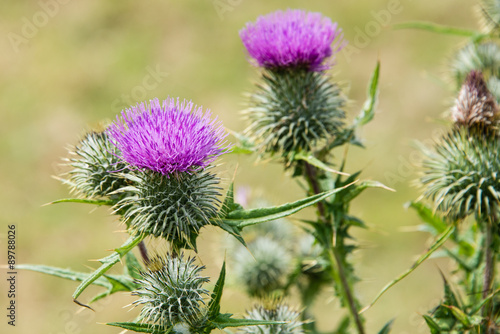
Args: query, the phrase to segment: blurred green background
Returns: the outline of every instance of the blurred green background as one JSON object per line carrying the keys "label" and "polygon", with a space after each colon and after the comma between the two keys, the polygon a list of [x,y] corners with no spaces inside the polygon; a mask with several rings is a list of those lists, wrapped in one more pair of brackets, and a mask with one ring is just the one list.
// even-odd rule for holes
{"label": "blurred green background", "polygon": [[[366,86],[377,59],[381,61],[380,101],[375,120],[363,129],[366,150],[351,148],[347,171],[363,170],[363,177],[381,181],[398,191],[369,190],[356,201],[353,211],[369,224],[370,230],[355,232],[361,247],[353,258],[362,281],[356,286],[359,299],[366,305],[386,283],[407,268],[429,244],[428,235],[405,228],[419,223],[415,214],[404,209],[404,203],[418,197],[418,190],[411,185],[417,176],[416,153],[411,141],[430,139],[450,104],[452,93],[446,85],[447,59],[463,39],[421,32],[391,30],[389,25],[400,22],[420,20],[477,29],[473,0],[413,0],[261,1],[237,0],[133,1],[61,0],[15,1],[5,0],[0,3],[0,45],[1,173],[0,258],[5,264],[7,224],[17,224],[17,262],[68,267],[83,271],[95,264],[87,260],[102,258],[126,239],[121,227],[106,209],[73,204],[41,206],[55,199],[68,197],[68,189],[50,176],[61,173],[60,159],[66,156],[68,144],[75,144],[84,130],[115,117],[122,107],[138,101],[171,96],[185,97],[212,110],[230,130],[242,131],[246,124],[240,113],[245,101],[244,93],[251,90],[259,72],[248,64],[237,33],[246,22],[268,12],[289,7],[318,11],[338,22],[351,46],[352,53],[340,53],[332,72],[351,100],[347,111],[350,118],[357,114],[365,97]],[[117,294],[95,305],[96,313],[79,308],[70,297],[77,283],[30,272],[18,273],[17,325],[14,329],[6,324],[6,273],[2,270],[0,288],[1,314],[0,333],[120,333],[115,329],[98,323],[132,320],[137,311],[127,307],[134,299],[125,294]],[[432,259],[389,292],[366,314],[368,333],[376,333],[385,322],[395,317],[394,334],[428,333],[420,315],[437,303],[442,291],[439,270],[449,271],[449,263]],[[254,164],[254,157],[224,157],[223,174],[227,182],[236,174],[236,187],[249,186],[275,204],[299,198],[303,194],[277,164]],[[213,278],[222,264],[227,235],[207,227],[201,235],[200,257]],[[341,314],[336,301],[327,297],[317,302],[320,328],[330,330]],[[241,314],[250,303],[235,286],[228,286],[224,296],[223,311]],[[98,290],[92,289],[81,297],[83,302]]]}

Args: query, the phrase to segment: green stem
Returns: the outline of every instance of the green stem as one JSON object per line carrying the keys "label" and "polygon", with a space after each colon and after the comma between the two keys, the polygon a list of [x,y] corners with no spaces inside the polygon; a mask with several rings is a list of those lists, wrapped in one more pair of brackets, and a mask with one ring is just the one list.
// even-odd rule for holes
{"label": "green stem", "polygon": [[149,258],[147,249],[143,240],[138,244],[138,246],[139,250],[142,258],[145,265],[148,265],[150,261],[150,258]]}
{"label": "green stem", "polygon": [[[338,285],[342,287],[342,291],[352,317],[357,328],[359,334],[363,334],[365,333],[360,315],[350,286],[346,276],[341,257],[333,244],[329,244],[328,247],[328,252],[332,277]],[[317,180],[317,171],[315,167],[306,162],[304,164],[306,177],[309,182],[313,192],[317,194],[322,192]],[[324,224],[328,224],[328,220],[326,214],[323,202],[318,202],[317,205],[320,219]]]}
{"label": "green stem", "polygon": [[[345,300],[346,300],[352,317],[355,323],[359,334],[364,334],[364,330],[361,318],[358,311],[351,288],[347,280],[344,269],[342,264],[342,260],[335,247],[331,247],[329,250],[329,258],[331,265],[332,270],[332,275],[337,282],[342,286]],[[333,265],[335,264],[338,270],[336,271]]]}
{"label": "green stem", "polygon": [[[493,230],[498,222],[497,214],[493,214],[492,218],[487,220],[486,229],[486,241],[484,245],[485,249],[485,264],[483,284],[482,298],[486,299],[490,293],[492,288],[492,284],[494,277],[495,266],[494,262],[496,254],[495,250],[493,248]],[[491,324],[495,324],[492,318],[492,313],[493,309],[491,300],[483,305],[482,313],[485,318],[488,325],[488,334],[490,333],[492,329]]]}

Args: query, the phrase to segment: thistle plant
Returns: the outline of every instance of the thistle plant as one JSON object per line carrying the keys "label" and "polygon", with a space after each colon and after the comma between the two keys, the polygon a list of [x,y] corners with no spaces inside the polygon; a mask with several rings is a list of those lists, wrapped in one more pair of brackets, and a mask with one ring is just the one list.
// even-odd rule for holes
{"label": "thistle plant", "polygon": [[[459,232],[453,239],[463,247],[469,242],[479,242],[479,247],[470,247],[468,254],[460,254],[460,251],[451,253],[459,263],[459,268],[463,271],[461,281],[468,298],[460,303],[445,279],[445,302],[435,309],[430,316],[425,318],[430,328],[437,328],[439,332],[453,329],[473,333],[496,333],[498,329],[498,303],[494,289],[495,266],[498,256],[498,223],[500,184],[497,176],[500,166],[498,128],[498,107],[486,85],[480,72],[471,71],[465,81],[452,111],[452,117],[454,121],[454,128],[435,144],[434,150],[426,150],[426,158],[423,163],[424,175],[421,179],[424,189],[424,196],[430,199],[437,214],[444,217],[444,221],[454,224],[464,225],[464,220],[472,216],[475,222],[457,228],[462,228],[467,238],[462,237]],[[472,234],[465,232],[471,228]]]}
{"label": "thistle plant", "polygon": [[[451,70],[457,92],[456,100],[451,109],[451,128],[430,148],[424,146],[421,182],[423,194],[420,200],[411,204],[424,220],[427,229],[439,237],[424,258],[425,259],[448,240],[444,254],[456,262],[452,281],[443,274],[444,292],[443,301],[423,317],[432,333],[498,333],[500,327],[498,285],[496,271],[499,249],[499,221],[500,185],[498,173],[500,167],[498,122],[499,116],[500,49],[498,45],[498,26],[499,2],[481,0],[478,6],[484,27],[483,31],[467,31],[466,35],[471,37],[467,45],[459,49],[452,58]],[[433,24],[412,23],[412,27],[424,27],[428,30],[437,30]],[[448,33],[457,35],[460,29],[447,26]]]}
{"label": "thistle plant", "polygon": [[[302,320],[307,320],[306,331],[316,332],[314,318],[309,309],[325,286],[333,286],[342,306],[351,313],[343,322],[343,328],[351,327],[358,333],[365,333],[364,320],[359,314],[360,304],[352,288],[357,279],[349,258],[356,247],[346,240],[350,238],[349,231],[352,226],[364,226],[364,222],[348,214],[350,201],[368,187],[385,187],[377,182],[364,181],[352,186],[359,173],[351,175],[343,172],[346,156],[338,163],[340,171],[335,170],[330,160],[336,147],[352,144],[361,145],[355,133],[357,128],[367,123],[373,118],[377,92],[379,69],[377,64],[369,89],[369,97],[361,113],[350,126],[345,123],[345,96],[328,71],[334,64],[335,55],[345,45],[341,29],[328,18],[316,13],[287,9],[262,16],[239,31],[251,63],[260,67],[261,79],[249,97],[248,106],[244,113],[251,122],[243,136],[245,148],[251,146],[254,152],[262,156],[278,157],[286,169],[293,169],[293,177],[305,181],[305,191],[310,196],[334,189],[344,188],[333,197],[317,203],[316,217],[303,221],[303,229],[314,238],[310,251],[300,250],[304,254],[316,254],[317,258],[312,261],[306,256],[297,261],[282,290],[286,296],[293,287],[297,287],[303,304]],[[242,277],[258,277],[259,269],[264,262],[256,249],[254,262],[238,261]],[[278,257],[276,252],[267,252],[267,261],[274,264]],[[294,256],[300,258],[298,248]],[[252,288],[250,294],[255,294]],[[385,331],[391,326],[387,325]]]}
{"label": "thistle plant", "polygon": [[[260,69],[261,79],[249,97],[245,115],[251,121],[243,134],[235,134],[244,148],[236,146],[235,153],[251,153],[279,161],[304,188],[304,198],[281,205],[246,209],[235,200],[233,183],[224,184],[215,173],[218,159],[234,147],[224,141],[227,135],[221,123],[208,112],[186,100],[168,98],[162,102],[157,99],[133,105],[126,109],[103,131],[89,132],[76,147],[68,163],[71,168],[67,182],[84,198],[68,199],[54,202],[74,202],[109,206],[125,227],[129,238],[109,256],[100,259],[101,266],[89,274],[54,267],[27,265],[23,268],[81,281],[72,298],[78,305],[90,307],[77,300],[90,284],[104,287],[105,291],[92,298],[89,304],[119,291],[131,293],[137,300],[132,304],[141,309],[138,317],[130,321],[107,323],[112,326],[143,333],[208,333],[233,327],[241,327],[240,333],[318,333],[312,308],[316,299],[329,287],[333,289],[336,300],[348,313],[332,333],[365,333],[365,322],[360,313],[361,305],[354,288],[358,279],[352,264],[352,254],[358,248],[351,234],[351,227],[365,228],[365,223],[349,212],[351,201],[368,188],[388,188],[376,181],[358,181],[359,172],[348,173],[345,169],[349,145],[362,146],[357,130],[373,119],[377,100],[380,65],[376,66],[368,87],[368,98],[358,116],[349,124],[346,120],[346,97],[329,72],[335,63],[335,56],[345,45],[341,27],[319,13],[288,9],[268,14],[246,25],[239,33],[251,63]],[[247,308],[246,318],[238,318],[229,313],[221,313],[221,303],[226,275],[225,262],[211,292],[205,288],[210,278],[201,275],[204,267],[194,264],[204,253],[186,257],[185,251],[198,251],[196,241],[206,225],[214,225],[232,236],[240,245],[231,254],[236,274],[258,306]],[[470,80],[472,87],[462,93],[468,100],[456,108],[457,123],[494,128],[496,123],[496,103],[478,74]],[[311,206],[316,208],[313,216],[299,221],[302,234],[289,233],[291,221],[284,218]],[[151,257],[144,241],[148,238],[155,238],[170,251],[165,255]],[[108,270],[119,262],[124,264],[123,274],[107,274]],[[392,326],[389,321],[378,334],[387,334]],[[297,295],[301,305],[290,306],[289,301]],[[131,251],[138,246],[142,263]],[[341,147],[345,155],[338,157],[336,149]],[[486,131],[477,140],[484,140],[490,132]],[[461,109],[471,110],[468,115],[460,114]],[[247,228],[255,225],[251,238]],[[479,104],[491,106],[488,113]],[[482,85],[482,94],[475,92]],[[487,160],[488,154],[477,158]]]}

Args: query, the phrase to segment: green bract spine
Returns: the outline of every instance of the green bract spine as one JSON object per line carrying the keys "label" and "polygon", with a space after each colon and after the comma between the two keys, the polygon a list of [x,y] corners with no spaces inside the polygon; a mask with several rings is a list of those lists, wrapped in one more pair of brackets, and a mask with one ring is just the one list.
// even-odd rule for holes
{"label": "green bract spine", "polygon": [[135,185],[125,189],[132,194],[120,201],[116,207],[117,211],[125,208],[124,218],[128,226],[136,232],[163,238],[171,241],[174,249],[187,248],[195,248],[200,228],[211,223],[211,219],[217,216],[220,204],[220,179],[206,169],[202,170],[165,175],[147,170],[134,172]]}
{"label": "green bract spine", "polygon": [[118,157],[118,153],[115,147],[109,140],[108,135],[104,132],[99,132],[91,131],[84,136],[82,140],[78,143],[70,153],[71,157],[67,160],[67,164],[73,168],[68,174],[70,183],[75,191],[89,198],[100,197],[109,197],[111,193],[129,184],[129,182],[123,177],[123,173],[128,171],[125,163]]}
{"label": "green bract spine", "polygon": [[250,96],[250,104],[245,113],[251,121],[251,125],[247,128],[246,132],[260,148],[262,152],[278,153],[287,159],[295,152],[313,150],[317,143],[336,135],[343,124],[345,100],[339,87],[330,81],[328,76],[321,72],[314,72],[301,68],[285,68],[283,69],[269,69],[263,70],[262,81],[257,87],[256,91]]}

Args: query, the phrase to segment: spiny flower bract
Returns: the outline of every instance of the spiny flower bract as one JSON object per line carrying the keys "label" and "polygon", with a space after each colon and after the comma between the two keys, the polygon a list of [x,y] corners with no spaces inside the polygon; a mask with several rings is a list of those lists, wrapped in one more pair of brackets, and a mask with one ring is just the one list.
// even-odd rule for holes
{"label": "spiny flower bract", "polygon": [[210,112],[203,113],[202,107],[194,107],[192,102],[180,101],[173,98],[168,98],[160,104],[158,99],[151,100],[149,104],[142,103],[125,110],[109,128],[109,133],[113,143],[120,149],[122,159],[135,167],[149,169],[167,175],[176,172],[188,172],[208,165],[223,153],[225,149],[221,143],[227,135],[221,125],[216,119],[212,120]]}
{"label": "spiny flower bract", "polygon": [[300,319],[300,312],[282,302],[272,307],[268,307],[259,305],[255,306],[247,312],[246,318],[255,320],[276,321],[280,321],[285,322],[282,324],[268,325],[250,326],[242,327],[238,332],[241,334],[301,334],[305,332],[302,327],[303,323]]}
{"label": "spiny flower bract", "polygon": [[124,217],[131,229],[137,232],[164,238],[172,242],[175,249],[184,248],[196,248],[196,238],[201,227],[210,224],[210,219],[215,217],[218,213],[220,202],[218,198],[221,188],[218,187],[219,178],[209,171],[211,167],[192,173],[178,173],[174,175],[166,175],[150,171],[138,171],[129,176],[134,179],[134,186],[127,187],[130,194],[117,204],[116,209],[119,210],[123,208],[125,212]]}
{"label": "spiny flower bract", "polygon": [[90,131],[79,142],[70,153],[71,157],[66,160],[68,165],[74,168],[67,173],[69,176],[69,182],[75,191],[80,193],[89,198],[100,197],[109,197],[111,193],[127,185],[128,181],[123,177],[122,173],[115,172],[126,170],[126,166],[118,156],[119,152],[116,148],[110,141],[106,132]]}
{"label": "spiny flower bract", "polygon": [[452,110],[452,117],[455,124],[469,128],[474,127],[490,127],[496,125],[498,118],[498,107],[493,96],[488,89],[481,72],[473,70],[468,75],[460,91],[454,107]]}
{"label": "spiny flower bract", "polygon": [[252,122],[245,132],[263,152],[279,153],[286,158],[301,150],[312,151],[318,143],[333,137],[340,133],[345,115],[342,109],[346,101],[337,85],[329,81],[328,77],[318,72],[312,72],[304,70],[289,70],[285,69],[278,71],[267,71],[263,73],[263,82],[257,85],[257,90],[250,97],[249,107],[244,112]]}
{"label": "spiny flower bract", "polygon": [[206,267],[194,265],[195,258],[184,259],[183,253],[176,255],[171,254],[164,257],[155,257],[147,263],[148,270],[139,273],[143,277],[136,282],[140,287],[131,294],[140,297],[133,305],[142,306],[140,314],[141,320],[153,325],[159,325],[166,329],[176,325],[188,324],[192,329],[203,327],[206,320],[205,299],[210,293],[202,286],[209,281],[208,277],[201,276],[201,271]]}
{"label": "spiny flower bract", "polygon": [[500,145],[497,137],[473,133],[463,128],[453,130],[435,145],[435,149],[425,151],[426,158],[423,163],[424,171],[421,181],[424,186],[424,197],[428,198],[433,201],[435,209],[451,220],[462,219],[470,215],[487,216],[497,212],[500,198]]}
{"label": "spiny flower bract", "polygon": [[[289,9],[285,11],[277,11],[257,18],[256,23],[248,23],[240,32],[240,37],[250,56],[255,59],[259,66],[270,68],[295,67],[305,67],[311,70],[323,70],[329,68],[330,64],[324,63],[326,59],[332,56],[342,48],[342,30],[328,18],[318,13]],[[332,44],[336,38],[337,40],[332,49]]]}

